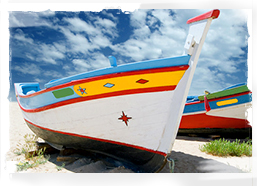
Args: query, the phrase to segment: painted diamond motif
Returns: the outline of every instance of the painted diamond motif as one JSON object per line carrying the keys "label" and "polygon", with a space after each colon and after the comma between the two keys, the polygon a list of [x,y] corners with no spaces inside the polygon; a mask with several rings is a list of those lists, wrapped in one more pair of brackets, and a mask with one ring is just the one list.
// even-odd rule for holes
{"label": "painted diamond motif", "polygon": [[143,79],[139,79],[141,80],[136,81],[137,83],[144,84],[150,81]]}
{"label": "painted diamond motif", "polygon": [[104,87],[111,88],[115,85],[111,83],[106,83],[104,86]]}

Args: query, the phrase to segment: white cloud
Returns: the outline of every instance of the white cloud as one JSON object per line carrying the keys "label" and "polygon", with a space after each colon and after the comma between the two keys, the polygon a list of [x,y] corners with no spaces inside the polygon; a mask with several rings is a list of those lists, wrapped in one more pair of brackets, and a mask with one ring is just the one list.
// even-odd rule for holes
{"label": "white cloud", "polygon": [[73,59],[72,62],[74,68],[71,67],[71,65],[67,65],[64,67],[69,75],[73,75],[79,73],[90,71],[96,69],[104,68],[105,67],[109,67],[110,65],[108,58],[103,55],[102,53],[97,52],[89,55],[88,58],[84,59]]}
{"label": "white cloud", "polygon": [[195,95],[204,94],[204,90],[209,90],[207,91],[211,92],[219,90],[226,87],[223,87],[222,81],[225,81],[224,76],[221,75],[217,72],[219,71],[210,70],[209,68],[205,68],[197,66],[196,71],[194,75],[192,83],[190,88],[190,92],[189,95]]}
{"label": "white cloud", "polygon": [[140,28],[141,26],[146,24],[147,11],[149,10],[142,9],[138,9],[140,10],[136,10],[130,14],[131,18],[130,16],[131,23],[130,21],[131,26],[135,27],[136,28]]}
{"label": "white cloud", "polygon": [[9,27],[25,27],[25,24],[21,21],[17,18],[19,17],[16,17],[14,13],[10,13],[9,16]]}
{"label": "white cloud", "polygon": [[104,15],[115,21],[117,21],[117,17],[114,17],[112,13],[109,13],[105,11],[107,10],[103,10],[102,13]]}
{"label": "white cloud", "polygon": [[107,19],[103,19],[98,17],[96,21],[95,20],[95,24],[104,28],[109,28],[110,29],[115,28],[116,24],[112,21]]}
{"label": "white cloud", "polygon": [[157,9],[152,11],[152,15],[156,17],[159,21],[160,19],[160,21],[163,26],[160,28],[164,29],[172,27],[176,24],[176,21],[173,19],[175,18],[170,15],[170,10],[168,9]]}
{"label": "white cloud", "polygon": [[54,42],[53,44],[55,48],[59,51],[63,53],[65,53],[67,49],[64,42],[59,42],[61,43]]}
{"label": "white cloud", "polygon": [[236,61],[227,60],[229,61],[224,62],[224,63],[219,65],[218,68],[220,71],[227,73],[235,73],[239,71],[238,66],[237,68],[237,63],[234,62]]}
{"label": "white cloud", "polygon": [[[46,16],[53,16],[52,12],[37,13],[33,12],[12,12],[10,15],[10,25],[15,26],[38,26],[47,25],[54,29],[63,33],[67,40],[53,42],[51,44],[33,39],[33,35],[24,34],[21,29],[16,29],[13,37],[12,37],[17,45],[21,46],[18,53],[15,53],[15,57],[19,57],[41,63],[33,64],[29,67],[27,63],[23,66],[16,66],[14,70],[27,74],[35,75],[39,72],[40,66],[46,67],[47,64],[56,65],[62,64],[61,60],[67,56],[68,58],[72,57],[71,59],[72,63],[64,65],[62,69],[66,70],[65,74],[72,75],[77,73],[104,67],[109,66],[108,59],[102,54],[97,51],[110,45],[111,45],[111,40],[115,37],[117,37],[116,23],[110,20],[93,17],[94,22],[88,23],[78,18],[63,18],[64,23],[68,23],[68,25],[57,26],[52,26],[54,24],[42,21],[41,17]],[[57,78],[63,77],[64,74],[60,75],[54,70],[50,70],[43,73],[46,76]],[[56,25],[60,23],[61,20],[57,19],[52,19]],[[77,56],[88,59],[86,60],[81,59],[72,59]],[[24,56],[23,50],[26,51]],[[42,24],[39,23],[41,19]],[[31,68],[36,67],[38,68]]]}
{"label": "white cloud", "polygon": [[86,54],[87,54],[90,49],[94,49],[91,45],[86,37],[81,34],[78,34],[72,33],[69,29],[62,27],[61,28],[62,33],[66,36],[68,43],[69,41],[68,46],[69,46],[67,50],[72,53],[76,53],[80,52]]}
{"label": "white cloud", "polygon": [[[179,27],[175,27],[176,24],[174,16],[171,17],[170,10],[137,10],[133,12],[132,11],[130,19],[131,24],[134,28],[133,34],[130,39],[122,43],[117,44],[111,47],[112,49],[119,53],[136,61],[141,60],[153,59],[181,55],[183,52],[183,47],[186,35],[185,29]],[[160,22],[157,24],[158,20]],[[151,28],[150,30],[149,25]]]}
{"label": "white cloud", "polygon": [[13,12],[9,12],[9,27],[22,27],[39,26],[51,26],[51,24],[42,17],[44,16],[51,16],[55,14],[55,13],[50,11],[40,12],[33,12],[11,11]]}
{"label": "white cloud", "polygon": [[104,48],[110,46],[112,42],[111,43],[112,38],[117,36],[116,32],[116,24],[110,20],[98,18],[94,18],[94,25],[78,18],[68,18],[62,19],[70,25],[66,26],[60,26],[59,28],[64,35],[65,35],[68,40],[70,44],[69,52],[76,53],[80,52],[84,54],[85,55],[87,55],[94,50]]}
{"label": "white cloud", "polygon": [[[15,40],[15,45],[19,46],[20,47],[19,51],[15,53],[16,57],[26,58],[30,60],[34,60],[36,62],[42,62],[54,64],[57,64],[57,60],[63,59],[65,57],[64,52],[65,54],[65,50],[64,46],[60,46],[62,45],[57,43],[51,44],[47,44],[40,42],[36,41],[29,36],[30,35],[24,34],[24,33],[21,29],[17,29],[15,34],[11,37]],[[45,65],[43,64],[38,64],[41,65]],[[25,53],[22,51],[26,51]]]}
{"label": "white cloud", "polygon": [[89,35],[95,35],[100,34],[99,30],[96,29],[93,25],[89,24],[86,22],[78,18],[64,18],[63,20],[69,23],[69,26],[67,28],[72,31],[77,32],[84,32],[88,34]]}
{"label": "white cloud", "polygon": [[98,69],[106,67],[109,67],[110,65],[108,58],[103,55],[102,53],[98,52],[95,53],[94,52],[90,58],[89,62],[94,69]]}
{"label": "white cloud", "polygon": [[146,23],[149,27],[154,28],[158,28],[158,19],[156,17],[148,15],[146,19],[147,19],[147,22]]}
{"label": "white cloud", "polygon": [[35,77],[34,82],[42,83],[45,83],[44,79],[40,78],[36,78]]}
{"label": "white cloud", "polygon": [[[65,58],[63,51],[60,51],[58,48],[59,45],[57,44],[54,45],[42,43],[34,43],[33,45],[33,49],[32,53],[35,57],[35,61],[38,62],[43,62],[55,65],[58,64],[57,60],[61,60]],[[42,65],[46,65],[44,64],[39,64]]]}
{"label": "white cloud", "polygon": [[13,38],[21,42],[24,42],[29,44],[33,44],[34,42],[35,41],[31,38],[30,38],[24,34],[22,30],[18,29],[20,30],[17,30],[18,33],[13,36]]}
{"label": "white cloud", "polygon": [[55,12],[50,10],[49,8],[49,10],[38,12],[39,15],[43,17],[45,17],[54,16],[55,14]]}
{"label": "white cloud", "polygon": [[57,71],[51,70],[44,70],[42,74],[46,77],[57,78],[62,78],[62,74]]}
{"label": "white cloud", "polygon": [[106,35],[104,36],[110,40],[110,41],[115,38],[119,36],[117,32],[116,25],[116,23],[112,22],[109,20],[103,19],[105,20],[98,20],[98,22],[96,22],[98,29],[102,29],[101,30],[102,35]]}
{"label": "white cloud", "polygon": [[86,60],[82,59],[73,59],[72,62],[74,64],[76,71],[80,72],[85,71],[89,71],[87,70],[91,68],[91,67],[90,63],[89,65],[88,62]]}
{"label": "white cloud", "polygon": [[102,35],[101,37],[101,35],[97,37],[93,37],[91,40],[92,46],[91,44],[92,48],[92,49],[89,50],[95,49],[98,49],[107,47],[111,45],[112,44],[110,40],[104,36]]}
{"label": "white cloud", "polygon": [[34,56],[29,53],[26,53],[25,56],[32,61],[36,60],[35,59]]}
{"label": "white cloud", "polygon": [[139,39],[147,39],[151,33],[151,32],[148,26],[146,25],[143,26],[135,30],[134,31],[134,36]]}
{"label": "white cloud", "polygon": [[43,51],[41,52],[50,58],[57,59],[61,59],[65,57],[63,53],[59,51],[58,50],[54,45],[46,44],[41,44],[40,46],[40,50]]}
{"label": "white cloud", "polygon": [[35,64],[23,63],[23,65],[22,66],[18,65],[16,65],[12,68],[15,70],[24,74],[37,75],[41,73],[41,69],[36,65]]}
{"label": "white cloud", "polygon": [[[236,10],[222,10],[220,16],[217,20],[214,20],[209,32],[207,36],[205,45],[209,46],[204,48],[205,51],[208,50],[212,51],[215,50],[215,53],[211,56],[210,57],[218,59],[227,60],[231,57],[238,57],[244,53],[244,51],[240,48],[248,46],[247,45],[247,43],[248,35],[246,26],[247,20],[239,17],[238,15],[242,11]],[[208,54],[207,52],[204,53]]]}

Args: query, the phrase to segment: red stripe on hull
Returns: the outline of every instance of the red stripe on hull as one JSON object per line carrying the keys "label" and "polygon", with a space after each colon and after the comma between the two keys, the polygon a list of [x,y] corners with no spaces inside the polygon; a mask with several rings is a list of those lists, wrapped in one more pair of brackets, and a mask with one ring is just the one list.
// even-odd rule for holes
{"label": "red stripe on hull", "polygon": [[251,128],[250,124],[249,126],[249,121],[245,120],[246,119],[229,118],[213,116],[206,115],[205,113],[201,113],[203,114],[187,115],[183,115],[181,121],[179,129],[188,129],[207,128],[217,128],[226,129],[230,128],[232,129],[239,128],[237,129],[244,128]]}
{"label": "red stripe on hull", "polygon": [[163,152],[157,151],[156,151],[142,147],[133,145],[120,142],[109,140],[97,138],[81,135],[78,134],[65,132],[54,130],[47,128],[39,126],[25,119],[24,119],[25,121],[34,126],[41,129],[47,130],[52,132],[57,133],[73,136],[84,138],[85,138],[89,139],[103,142],[110,143],[118,145],[130,147],[141,150],[157,154],[161,155],[165,157],[166,157],[167,154]]}

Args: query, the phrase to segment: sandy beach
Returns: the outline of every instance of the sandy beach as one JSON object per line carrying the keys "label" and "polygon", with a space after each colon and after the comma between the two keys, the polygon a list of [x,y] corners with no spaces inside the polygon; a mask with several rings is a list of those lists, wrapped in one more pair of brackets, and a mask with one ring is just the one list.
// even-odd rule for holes
{"label": "sandy beach", "polygon": [[[206,138],[178,136],[175,142],[171,156],[175,163],[174,173],[207,173],[209,172],[220,173],[226,172],[237,173],[243,172],[252,173],[252,157],[218,157],[207,154],[199,150],[199,146],[204,144],[210,140]],[[89,157],[82,156],[78,154],[72,154],[73,160],[72,162],[64,162],[65,166],[61,169],[57,169],[64,163],[56,160],[60,153],[54,153],[46,163],[22,172],[33,173],[133,173],[133,171],[122,166],[113,166],[104,161],[98,160],[97,162]],[[18,102],[10,102],[9,107],[10,129],[9,127],[10,148],[6,155],[6,163],[5,167],[8,172],[17,172],[16,165],[22,159],[22,155],[20,156],[13,153],[19,143],[25,143],[24,138],[25,134],[33,134],[24,122],[21,111],[17,103]],[[161,171],[161,173],[169,173],[170,171],[168,162]]]}

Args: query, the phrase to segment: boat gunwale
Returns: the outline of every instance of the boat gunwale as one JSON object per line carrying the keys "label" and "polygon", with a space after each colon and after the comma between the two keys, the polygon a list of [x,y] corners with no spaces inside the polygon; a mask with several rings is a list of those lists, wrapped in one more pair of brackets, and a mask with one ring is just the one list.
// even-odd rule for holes
{"label": "boat gunwale", "polygon": [[190,55],[183,55],[179,56],[165,58],[155,59],[130,63],[125,64],[117,66],[118,67],[109,67],[101,69],[97,69],[92,71],[84,72],[86,73],[77,74],[72,76],[61,78],[62,79],[53,80],[45,84],[45,88],[49,88],[64,84],[75,80],[79,80],[87,78],[105,75],[118,73],[125,72],[141,70],[146,70],[158,68],[172,67],[179,66],[188,65],[188,63],[191,57]]}

